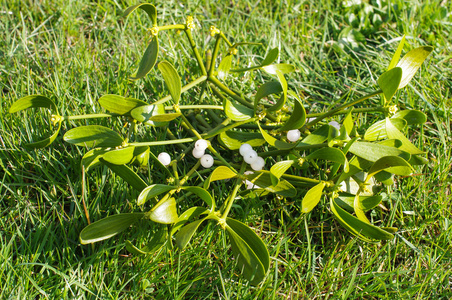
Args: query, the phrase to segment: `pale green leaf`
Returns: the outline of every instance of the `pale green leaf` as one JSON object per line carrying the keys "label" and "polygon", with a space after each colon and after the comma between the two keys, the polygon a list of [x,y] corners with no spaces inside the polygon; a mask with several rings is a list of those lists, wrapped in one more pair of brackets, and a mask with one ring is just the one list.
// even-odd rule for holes
{"label": "pale green leaf", "polygon": [[138,107],[147,105],[147,103],[143,101],[136,99],[132,98],[128,98],[117,95],[109,94],[103,96],[98,100],[100,105],[109,112],[121,115],[129,115],[133,109]]}
{"label": "pale green leaf", "polygon": [[66,142],[76,145],[80,146],[95,147],[113,147],[120,146],[125,140],[116,132],[106,127],[98,125],[89,125],[87,126],[82,126],[74,128],[66,132],[63,138]]}
{"label": "pale green leaf", "polygon": [[143,189],[138,197],[137,202],[138,206],[143,204],[149,200],[161,194],[177,188],[178,187],[159,184],[153,184]]}
{"label": "pale green leaf", "polygon": [[167,199],[163,199],[158,202],[147,214],[149,219],[157,223],[166,224],[170,224],[175,223],[178,219],[176,204],[175,198],[171,198]]}
{"label": "pale green leaf", "polygon": [[130,79],[135,80],[140,79],[144,77],[151,71],[155,64],[157,60],[159,48],[159,43],[157,37],[153,37],[145,51],[141,60],[140,63],[139,67],[135,75],[131,76]]}
{"label": "pale green leaf", "polygon": [[166,61],[163,61],[158,64],[158,69],[160,70],[162,74],[167,87],[175,104],[178,104],[180,99],[181,93],[181,80],[176,70],[172,64]]}
{"label": "pale green leaf", "polygon": [[301,212],[303,213],[307,213],[311,211],[319,202],[323,193],[323,190],[325,186],[325,182],[320,182],[320,183],[310,189],[309,190],[304,197],[302,201],[302,205]]}
{"label": "pale green leaf", "polygon": [[411,81],[415,74],[427,57],[433,50],[433,47],[429,46],[424,46],[412,50],[407,53],[399,62],[396,66],[401,68],[403,72],[401,81],[398,88],[400,89],[404,87]]}

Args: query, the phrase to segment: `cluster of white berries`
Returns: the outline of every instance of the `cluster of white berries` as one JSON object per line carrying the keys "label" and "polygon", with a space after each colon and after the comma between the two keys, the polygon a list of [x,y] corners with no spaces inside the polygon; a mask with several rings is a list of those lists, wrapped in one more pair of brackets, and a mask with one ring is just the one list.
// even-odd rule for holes
{"label": "cluster of white berries", "polygon": [[298,141],[298,140],[301,136],[301,132],[297,129],[292,129],[294,130],[289,130],[287,133],[287,140],[291,141],[289,142],[294,142]]}
{"label": "cluster of white berries", "polygon": [[213,166],[214,160],[212,156],[208,154],[205,154],[205,150],[207,149],[208,145],[208,141],[203,139],[200,139],[196,141],[194,149],[193,149],[192,153],[195,158],[200,159],[201,165],[205,168],[209,168]]}
{"label": "cluster of white berries", "polygon": [[239,150],[240,153],[243,157],[245,162],[249,164],[253,170],[258,171],[262,170],[265,165],[265,162],[263,158],[259,156],[258,155],[256,151],[252,149],[251,145],[250,145],[246,143],[242,145],[241,146]]}

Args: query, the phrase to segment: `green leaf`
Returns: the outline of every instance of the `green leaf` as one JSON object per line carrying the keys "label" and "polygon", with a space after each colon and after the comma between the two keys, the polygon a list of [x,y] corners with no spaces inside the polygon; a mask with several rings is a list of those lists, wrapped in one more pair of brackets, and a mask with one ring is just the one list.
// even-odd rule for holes
{"label": "green leaf", "polygon": [[171,236],[185,224],[188,220],[201,215],[205,214],[209,214],[209,210],[205,208],[201,207],[191,207],[181,214],[178,219],[176,223],[172,226],[171,231]]}
{"label": "green leaf", "polygon": [[161,194],[177,188],[178,187],[159,184],[153,184],[149,186],[148,186],[143,189],[138,197],[137,202],[138,206],[143,204],[150,199],[155,197]]}
{"label": "green leaf", "polygon": [[184,186],[180,187],[182,190],[186,190],[196,195],[202,199],[211,209],[212,211],[215,210],[215,202],[213,198],[209,192],[203,188],[195,186]]}
{"label": "green leaf", "polygon": [[174,104],[178,104],[180,99],[181,93],[181,80],[176,70],[172,64],[166,61],[163,61],[158,64],[158,68],[161,72],[163,76],[165,82],[167,86],[173,100]]}
{"label": "green leaf", "polygon": [[225,99],[224,104],[224,111],[227,117],[234,121],[244,121],[249,119],[253,117],[254,116],[254,112],[253,110],[249,108],[236,103],[232,103],[231,101]]}
{"label": "green leaf", "polygon": [[213,170],[208,180],[211,182],[215,181],[228,179],[233,178],[235,178],[237,175],[236,171],[229,168],[230,167],[223,166],[219,166]]}
{"label": "green leaf", "polygon": [[352,144],[349,150],[353,154],[371,162],[375,162],[379,159],[386,156],[398,156],[404,158],[405,160],[409,160],[411,155],[407,152],[400,150],[396,148],[378,144],[373,143],[356,141],[356,142]]}
{"label": "green leaf", "polygon": [[258,126],[262,135],[267,142],[268,143],[272,146],[276,147],[276,148],[285,150],[286,149],[291,149],[295,147],[296,145],[296,143],[289,143],[278,140],[270,135],[260,127],[259,123]]}
{"label": "green leaf", "polygon": [[131,146],[120,149],[117,149],[106,152],[102,157],[104,160],[112,164],[119,165],[123,165],[128,163],[132,161],[134,155],[134,151],[135,147],[134,146]]}
{"label": "green leaf", "polygon": [[269,65],[275,61],[278,58],[279,54],[279,50],[276,46],[276,48],[271,49],[268,53],[264,59],[261,64],[262,66]]}
{"label": "green leaf", "polygon": [[41,95],[31,95],[22,98],[13,103],[9,110],[9,113],[13,113],[21,111],[30,108],[37,108],[41,107],[50,109],[51,111],[56,113],[57,112],[57,108],[53,101],[46,97]]}
{"label": "green leaf", "polygon": [[287,160],[283,161],[280,161],[276,163],[272,166],[270,170],[271,174],[275,176],[276,178],[280,179],[281,177],[292,165],[297,163],[297,161],[291,160]]}
{"label": "green leaf", "polygon": [[247,132],[228,130],[229,131],[223,132],[218,136],[220,141],[223,145],[231,150],[238,150],[243,143],[248,143],[253,147],[257,147],[262,145],[266,142],[261,133],[255,132]]}
{"label": "green leaf", "polygon": [[175,223],[178,219],[176,204],[175,198],[170,198],[168,199],[163,199],[158,202],[151,210],[147,215],[149,219],[157,223],[166,224],[170,224]]}
{"label": "green leaf", "polygon": [[275,64],[271,65],[265,65],[260,68],[269,74],[273,75],[277,75],[277,71],[282,72],[280,73],[285,74],[293,72],[295,69],[296,68],[292,65],[288,64]]}
{"label": "green leaf", "polygon": [[[255,95],[254,100],[254,107],[256,108],[258,104],[261,99],[268,96],[272,94],[277,94],[282,93],[283,89],[280,82],[276,81],[269,81],[271,82],[267,82],[261,86],[260,86]],[[276,111],[280,109],[280,108],[273,106],[269,108],[268,107],[267,111]]]}
{"label": "green leaf", "polygon": [[307,160],[318,159],[326,160],[334,162],[339,163],[344,166],[344,169],[347,173],[348,169],[348,161],[344,153],[340,150],[336,148],[324,147],[326,148],[321,148],[308,155],[306,158]]}
{"label": "green leaf", "polygon": [[49,137],[37,142],[30,143],[24,144],[24,147],[31,149],[37,149],[46,147],[53,143],[58,135],[61,128],[61,122],[58,122],[58,127],[56,131]]}
{"label": "green leaf", "polygon": [[86,153],[85,154],[82,158],[81,164],[85,169],[86,173],[90,169],[103,163],[99,159],[107,152],[109,152],[104,149],[96,148],[92,149]]}
{"label": "green leaf", "polygon": [[409,141],[398,129],[394,126],[389,118],[386,118],[386,129],[387,135],[389,139],[397,139],[401,141],[402,143],[400,149],[405,151],[411,154],[424,154],[424,152],[420,150]]}
{"label": "green leaf", "polygon": [[347,114],[345,118],[343,119],[342,126],[345,130],[348,136],[352,135],[353,130],[355,126],[354,127],[354,123],[352,115],[352,108]]}
{"label": "green leaf", "polygon": [[233,55],[229,54],[227,54],[220,63],[218,67],[218,79],[223,80],[227,77],[231,68],[232,64],[232,59]]}
{"label": "green leaf", "polygon": [[[383,119],[371,125],[366,131],[364,135],[364,139],[368,141],[370,141],[383,140],[388,138],[386,130],[386,121],[387,120]],[[405,127],[407,123],[404,119],[398,118],[391,118],[390,120],[393,125],[400,130],[404,128]]]}
{"label": "green leaf", "polygon": [[226,228],[231,244],[233,253],[237,260],[237,266],[241,269],[243,276],[253,284],[257,284],[263,280],[269,268],[270,260],[268,249],[258,235],[246,225],[236,220],[227,217],[226,224]]}
{"label": "green leaf", "polygon": [[[407,125],[420,125],[424,124],[427,120],[427,116],[422,112],[417,110],[402,110],[404,111],[399,111],[392,116],[391,121],[394,125],[396,125],[392,121],[395,118],[403,119],[405,120]],[[401,130],[403,128],[400,128],[396,126],[397,129]]]}
{"label": "green leaf", "polygon": [[[164,104],[159,104],[157,105],[147,105],[138,107],[132,110],[131,111],[131,115],[136,121],[141,122],[148,122],[152,116],[166,115]],[[148,123],[145,124],[150,125],[159,126],[167,124],[165,123],[160,123],[151,121],[152,122]]]}
{"label": "green leaf", "polygon": [[389,70],[395,67],[397,64],[401,55],[405,41],[405,36],[404,34],[401,40],[395,53],[394,54],[388,67],[388,71]]}
{"label": "green leaf", "polygon": [[157,25],[157,11],[154,5],[147,3],[142,3],[132,6],[128,7],[124,12],[123,17],[128,17],[128,15],[138,8],[142,9],[143,10],[147,13],[150,18],[154,27],[155,26]]}
{"label": "green leaf", "polygon": [[311,145],[320,144],[327,140],[328,138],[329,133],[330,129],[330,125],[326,124],[325,124],[307,136],[301,141],[299,145]]}
{"label": "green leaf", "polygon": [[124,213],[110,216],[95,222],[89,225],[82,230],[80,234],[80,240],[82,244],[87,244],[96,242],[104,240],[109,238],[123,231],[142,218],[146,214],[142,213]]}
{"label": "green leaf", "polygon": [[132,170],[132,169],[125,165],[118,165],[112,164],[100,158],[100,161],[104,164],[108,166],[111,170],[138,191],[140,192],[149,185]]}
{"label": "green leaf", "polygon": [[[344,192],[339,192],[338,194],[338,198],[335,199],[336,203],[341,207],[351,212],[354,212],[354,205],[355,195],[353,194],[348,193]],[[365,211],[371,210],[372,209],[376,207],[381,201],[383,197],[381,195],[377,195],[367,196],[360,195],[360,200],[361,208]]]}
{"label": "green leaf", "polygon": [[175,236],[176,243],[179,249],[184,249],[191,239],[193,235],[197,230],[201,224],[207,218],[203,218],[203,219],[198,220],[188,224],[181,228]]}
{"label": "green leaf", "polygon": [[302,207],[301,212],[303,213],[307,213],[311,211],[319,202],[323,193],[323,190],[325,186],[325,182],[320,182],[320,183],[313,187],[307,192],[302,201]]}
{"label": "green leaf", "polygon": [[415,74],[427,57],[433,50],[433,47],[428,46],[424,46],[412,50],[407,53],[400,61],[396,66],[401,68],[403,72],[402,78],[398,88],[400,89],[404,87],[411,81]]}
{"label": "green leaf", "polygon": [[135,75],[130,77],[130,79],[135,80],[140,79],[146,76],[151,70],[154,66],[157,60],[159,48],[159,43],[157,37],[153,37],[153,38],[150,42],[140,62],[139,68],[138,69]]}
{"label": "green leaf", "polygon": [[397,156],[387,156],[381,158],[375,162],[369,170],[368,175],[365,182],[368,182],[372,176],[384,170],[385,171],[396,175],[407,176],[411,175],[414,170],[410,164],[402,158]]}
{"label": "green leaf", "polygon": [[125,140],[116,132],[106,127],[98,125],[89,125],[87,126],[82,126],[74,128],[66,132],[63,138],[66,142],[76,145],[80,146],[95,147],[113,147],[120,146]]}
{"label": "green leaf", "polygon": [[290,91],[289,92],[294,98],[294,104],[293,111],[290,117],[286,123],[278,130],[281,131],[287,131],[289,130],[301,128],[305,123],[306,119],[306,113],[304,108],[299,98],[294,92]]}
{"label": "green leaf", "polygon": [[132,98],[128,98],[117,95],[109,94],[101,97],[98,101],[101,106],[109,112],[121,115],[129,115],[133,109],[138,107],[147,105],[147,103],[143,101],[136,99]]}
{"label": "green leaf", "polygon": [[138,146],[134,148],[133,158],[134,156],[132,163],[140,167],[143,167],[148,166],[149,162],[150,150],[148,146]]}
{"label": "green leaf", "polygon": [[[168,122],[173,120],[179,117],[182,114],[179,112],[175,113],[170,113],[159,115],[151,116],[149,120],[151,121],[155,123],[156,121],[157,123],[164,122]],[[150,121],[148,121],[144,124],[148,125],[148,122]]]}
{"label": "green leaf", "polygon": [[348,231],[364,241],[373,243],[377,242],[381,240],[387,240],[393,238],[392,234],[380,228],[362,221],[355,217],[350,214],[344,210],[336,203],[335,199],[331,199],[330,204],[331,209],[333,213],[337,219]]}
{"label": "green leaf", "polygon": [[145,247],[141,248],[141,249],[132,244],[131,242],[127,240],[125,241],[126,249],[130,252],[137,255],[147,255],[152,254],[158,251],[165,243],[167,239],[167,235],[168,231],[166,225],[162,226],[159,227],[159,228],[152,237],[151,241],[148,242]]}
{"label": "green leaf", "polygon": [[402,69],[398,67],[389,70],[384,73],[378,78],[377,82],[379,86],[383,92],[386,100],[388,102],[391,100],[398,88],[402,77]]}

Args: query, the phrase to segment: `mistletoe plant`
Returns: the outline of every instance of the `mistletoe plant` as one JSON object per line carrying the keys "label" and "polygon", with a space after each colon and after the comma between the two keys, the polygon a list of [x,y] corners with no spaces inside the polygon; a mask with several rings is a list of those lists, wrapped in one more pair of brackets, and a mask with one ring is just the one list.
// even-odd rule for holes
{"label": "mistletoe plant", "polygon": [[[278,48],[270,50],[261,64],[251,67],[232,69],[239,47],[257,43],[242,42],[233,44],[222,31],[212,26],[209,32],[215,42],[212,51],[207,53],[204,61],[192,37],[192,32],[196,27],[192,17],[188,17],[184,24],[162,25],[157,24],[157,9],[148,3],[128,7],[123,15],[128,16],[137,9],[143,10],[151,18],[150,40],[139,64],[138,71],[130,78],[137,80],[146,76],[156,64],[170,94],[151,103],[118,95],[104,95],[97,102],[108,112],[99,114],[73,115],[61,115],[53,101],[43,95],[31,95],[18,100],[10,109],[11,114],[30,108],[47,108],[52,112],[51,121],[56,129],[51,137],[24,146],[28,148],[42,148],[50,145],[56,140],[63,122],[99,118],[121,118],[127,121],[128,131],[123,134],[124,126],[113,129],[98,125],[78,126],[66,132],[63,139],[70,144],[91,148],[81,159],[83,170],[87,172],[98,166],[106,166],[122,178],[140,193],[136,201],[143,211],[109,216],[88,225],[79,235],[82,245],[99,242],[122,232],[141,219],[162,224],[147,246],[140,248],[126,240],[127,249],[132,253],[145,254],[153,253],[165,245],[172,248],[173,242],[182,250],[187,245],[203,222],[213,222],[226,232],[234,255],[243,276],[255,285],[263,280],[269,268],[270,262],[269,252],[260,237],[247,225],[229,216],[234,203],[250,197],[272,195],[282,198],[291,198],[304,215],[314,209],[323,197],[339,223],[352,234],[367,242],[375,243],[393,238],[395,227],[378,227],[373,225],[366,214],[378,206],[383,199],[374,187],[393,184],[393,175],[409,176],[413,171],[413,165],[427,164],[425,153],[412,144],[401,132],[406,126],[425,123],[426,117],[422,112],[414,110],[398,111],[392,100],[396,91],[406,86],[432,50],[429,46],[417,48],[409,52],[399,61],[405,40],[403,36],[386,72],[377,79],[379,89],[365,96],[322,113],[306,114],[303,100],[290,88],[285,76],[295,70],[292,65],[274,63],[279,55]],[[196,79],[183,86],[176,68],[168,61],[159,61],[159,33],[165,30],[182,31],[188,40],[197,68],[191,70]],[[265,72],[271,80],[262,84],[251,98],[228,87],[225,80],[232,73],[251,71]],[[181,93],[195,92],[202,89],[198,101],[202,101],[204,93],[211,92],[223,105],[182,103]],[[383,113],[384,118],[368,126],[364,134],[358,132],[353,116],[359,113]],[[137,132],[146,126],[152,126],[166,133],[168,140],[152,141]],[[226,200],[218,206],[209,187],[219,181],[228,188]],[[138,168],[159,168],[168,175],[168,179],[145,178]],[[381,105],[377,107],[354,108],[354,106],[381,93],[382,97]],[[172,159],[168,153],[158,153],[152,149],[176,145],[183,150]],[[178,138],[170,129],[171,122],[178,122],[189,137]],[[243,157],[243,163],[237,164],[224,158],[233,156],[232,151],[238,151]],[[180,163],[192,168],[182,176],[177,173]],[[217,67],[221,44],[227,49]],[[201,165],[208,169],[216,165],[211,171],[197,172]],[[196,180],[206,173],[202,184]],[[259,153],[255,151],[265,148],[267,152]],[[201,200],[202,206],[192,206]],[[189,208],[179,212],[182,206]]]}

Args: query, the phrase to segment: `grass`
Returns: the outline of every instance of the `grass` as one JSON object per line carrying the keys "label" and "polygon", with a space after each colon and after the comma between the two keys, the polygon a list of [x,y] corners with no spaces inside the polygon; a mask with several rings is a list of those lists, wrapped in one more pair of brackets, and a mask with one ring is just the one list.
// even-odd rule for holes
{"label": "grass", "polygon": [[[145,15],[137,12],[127,20],[121,19],[122,11],[133,1],[10,1],[2,0],[0,13],[0,298],[161,299],[422,299],[450,299],[452,295],[451,136],[451,63],[452,8],[447,1],[394,1],[365,16],[363,7],[347,7],[334,1],[303,2],[295,1],[156,1],[159,24],[181,23],[190,14],[203,26],[194,35],[201,50],[211,47],[207,38],[209,25],[215,25],[235,41],[263,42],[264,47],[250,46],[240,48],[239,57],[241,67],[259,62],[272,47],[279,47],[282,62],[294,64],[298,71],[287,77],[290,87],[302,95],[309,112],[325,111],[338,103],[351,90],[354,98],[374,89],[376,78],[385,70],[402,34],[407,34],[409,44],[404,51],[423,45],[431,45],[436,48],[409,86],[397,94],[398,106],[425,111],[429,121],[422,127],[412,128],[408,135],[417,146],[428,152],[429,164],[416,169],[415,176],[399,179],[384,191],[386,210],[376,210],[374,217],[400,229],[392,240],[376,245],[366,244],[354,238],[337,223],[324,202],[304,218],[284,200],[254,198],[246,203],[238,202],[232,212],[236,218],[251,224],[268,246],[271,258],[270,271],[261,285],[254,287],[238,277],[224,233],[212,224],[206,224],[184,251],[164,249],[154,255],[140,256],[130,255],[124,248],[126,238],[141,246],[148,242],[157,226],[144,222],[123,234],[91,246],[79,245],[79,233],[89,223],[83,210],[80,159],[86,150],[63,143],[60,135],[53,147],[27,152],[21,145],[43,135],[41,128],[50,128],[42,114],[9,114],[8,109],[15,100],[30,94],[43,94],[53,99],[63,115],[102,112],[96,100],[108,93],[126,95],[151,102],[165,94],[159,74],[131,83],[126,79],[135,69],[147,42],[146,30],[150,25]],[[108,170],[100,168],[87,174],[85,197],[91,221],[120,212],[136,211],[136,192]],[[190,81],[195,63],[186,59],[187,43],[177,35],[162,33],[160,45],[163,57],[171,62],[179,62],[178,69],[184,81]],[[266,77],[255,72],[230,80],[229,84],[246,94],[252,93]],[[355,28],[364,39],[357,35],[345,40],[343,30],[349,25],[352,14],[362,17]],[[75,126],[97,122],[86,120],[64,125],[63,132]],[[164,139],[158,131],[152,129],[141,133]],[[363,126],[375,116],[362,115],[358,121]],[[372,26],[372,16],[381,15],[381,26]],[[153,169],[148,171],[155,178],[166,176]],[[198,101],[195,94],[182,100],[188,103]],[[223,192],[220,185],[215,192],[220,203]],[[105,119],[98,123],[111,126]]]}

